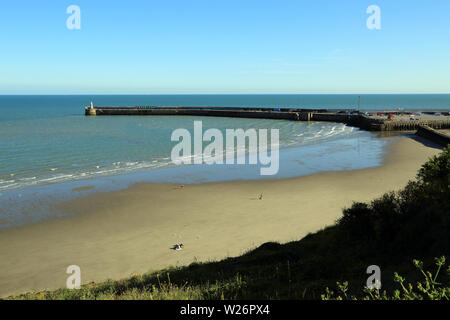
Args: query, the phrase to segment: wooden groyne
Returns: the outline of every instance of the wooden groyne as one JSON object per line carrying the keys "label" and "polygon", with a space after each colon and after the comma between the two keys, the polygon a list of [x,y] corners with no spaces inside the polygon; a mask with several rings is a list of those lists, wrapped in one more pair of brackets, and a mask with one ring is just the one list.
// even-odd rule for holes
{"label": "wooden groyne", "polygon": [[450,136],[442,132],[440,132],[428,126],[419,126],[418,131],[417,129],[416,135],[423,137],[431,141],[432,141],[441,146],[446,147],[450,144]]}
{"label": "wooden groyne", "polygon": [[398,119],[394,120],[382,119],[378,117],[372,117],[355,111],[347,110],[303,109],[295,108],[269,108],[201,107],[161,106],[163,107],[152,106],[112,107],[94,107],[91,103],[91,106],[85,107],[85,114],[92,116],[112,116],[116,115],[127,116],[203,116],[226,117],[273,119],[301,121],[322,121],[342,123],[371,131],[411,131],[416,130],[421,126],[429,126],[430,128],[441,129],[450,128],[450,116],[442,116],[437,119],[415,120],[406,120]]}

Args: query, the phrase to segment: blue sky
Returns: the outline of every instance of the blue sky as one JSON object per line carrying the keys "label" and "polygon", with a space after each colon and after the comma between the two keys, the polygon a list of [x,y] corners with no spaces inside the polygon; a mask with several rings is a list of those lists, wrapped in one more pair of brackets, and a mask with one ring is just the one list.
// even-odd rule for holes
{"label": "blue sky", "polygon": [[[95,93],[113,94],[258,93],[450,93],[450,0],[421,1],[417,0],[313,0],[269,0],[149,0],[145,1],[61,0],[1,0],[0,5],[0,94],[72,94]],[[81,8],[81,30],[70,30],[66,28],[67,7],[73,4]],[[370,30],[366,27],[367,7],[374,4],[381,8],[381,30]]]}

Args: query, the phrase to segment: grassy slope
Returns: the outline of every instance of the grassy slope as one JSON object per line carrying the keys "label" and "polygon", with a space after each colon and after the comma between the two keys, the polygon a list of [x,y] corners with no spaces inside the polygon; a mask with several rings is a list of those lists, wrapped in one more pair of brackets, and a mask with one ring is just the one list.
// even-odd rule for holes
{"label": "grassy slope", "polygon": [[[394,287],[393,275],[395,271],[407,277],[408,281],[415,282],[422,276],[411,263],[413,259],[422,259],[427,270],[433,263],[433,258],[444,255],[450,257],[450,218],[449,187],[450,153],[445,149],[440,155],[427,162],[418,173],[417,180],[408,184],[399,194],[389,193],[369,204],[357,203],[345,210],[341,219],[334,225],[297,241],[284,244],[267,243],[239,257],[208,263],[194,263],[186,267],[166,269],[156,273],[135,276],[124,280],[85,285],[79,290],[62,289],[50,292],[30,293],[14,298],[23,299],[252,299],[286,299],[295,298],[320,299],[326,287],[335,287],[337,281],[349,281],[349,294],[360,297],[364,294],[362,290],[368,276],[365,272],[367,266],[375,264],[381,267],[383,288],[389,291]],[[442,273],[441,281],[449,288],[449,276]]]}

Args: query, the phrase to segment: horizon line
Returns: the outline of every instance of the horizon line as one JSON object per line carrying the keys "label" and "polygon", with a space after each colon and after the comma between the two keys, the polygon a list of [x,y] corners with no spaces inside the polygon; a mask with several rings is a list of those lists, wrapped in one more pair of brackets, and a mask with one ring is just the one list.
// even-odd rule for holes
{"label": "horizon line", "polygon": [[420,93],[406,93],[402,92],[394,93],[386,93],[381,92],[377,93],[26,93],[14,94],[0,93],[0,96],[80,96],[97,95],[99,96],[114,95],[118,96],[123,95],[147,96],[168,95],[450,95],[450,92]]}

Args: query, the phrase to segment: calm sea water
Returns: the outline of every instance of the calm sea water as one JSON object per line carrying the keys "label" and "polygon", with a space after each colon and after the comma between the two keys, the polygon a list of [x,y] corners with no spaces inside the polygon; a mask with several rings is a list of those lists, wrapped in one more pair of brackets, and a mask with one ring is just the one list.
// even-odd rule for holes
{"label": "calm sea water", "polygon": [[[110,95],[88,96],[0,96],[0,191],[40,184],[44,184],[161,168],[171,167],[170,152],[175,143],[170,141],[171,132],[177,128],[193,129],[193,117],[84,117],[84,107],[92,100],[97,105],[165,105],[210,106],[292,107],[315,108],[356,108],[357,98],[353,95],[136,95]],[[361,139],[370,137],[370,133],[360,132],[356,133],[354,129],[340,124],[326,123],[312,123],[251,119],[221,118],[194,118],[203,121],[204,128],[218,128],[222,130],[226,128],[280,128],[280,149],[311,145],[332,141],[343,141],[357,137]],[[435,110],[450,109],[450,95],[362,95],[361,100],[361,109],[390,109],[399,107],[407,109],[430,109]],[[304,167],[314,166],[314,159]]]}
{"label": "calm sea water", "polygon": [[[216,128],[221,130],[243,128],[267,129],[275,128],[280,130],[280,161],[278,174],[267,178],[283,178],[304,175],[322,171],[359,169],[381,165],[387,142],[375,134],[336,123],[298,122],[279,120],[202,117],[141,117],[137,116],[93,117],[84,117],[84,106],[94,101],[95,105],[152,105],[284,107],[356,109],[357,97],[350,95],[108,95],[94,96],[0,96],[0,229],[37,221],[49,217],[65,215],[69,213],[55,211],[55,204],[89,192],[123,189],[132,183],[145,181],[162,182],[193,183],[245,179],[261,179],[259,165],[200,165],[174,166],[170,160],[170,153],[175,143],[170,140],[172,130],[179,128],[185,128],[193,132],[193,120],[203,120],[203,129]],[[413,109],[450,110],[450,95],[362,95],[361,100],[361,110],[379,110],[397,108]],[[77,188],[90,186],[82,191],[74,192]]]}

